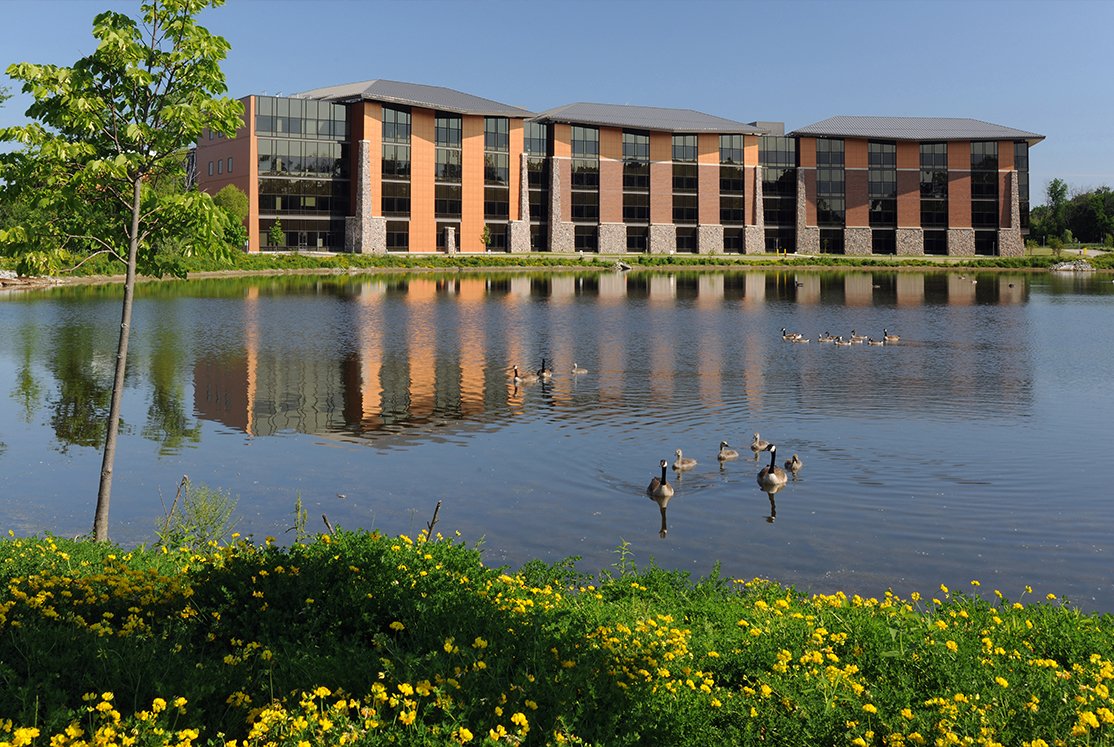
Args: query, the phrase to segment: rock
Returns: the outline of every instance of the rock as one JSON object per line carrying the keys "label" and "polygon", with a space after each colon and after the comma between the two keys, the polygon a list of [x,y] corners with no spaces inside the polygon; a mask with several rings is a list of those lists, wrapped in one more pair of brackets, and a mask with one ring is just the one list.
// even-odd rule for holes
{"label": "rock", "polygon": [[1087,261],[1081,259],[1079,260],[1060,262],[1050,266],[1049,270],[1055,272],[1092,272],[1096,269]]}

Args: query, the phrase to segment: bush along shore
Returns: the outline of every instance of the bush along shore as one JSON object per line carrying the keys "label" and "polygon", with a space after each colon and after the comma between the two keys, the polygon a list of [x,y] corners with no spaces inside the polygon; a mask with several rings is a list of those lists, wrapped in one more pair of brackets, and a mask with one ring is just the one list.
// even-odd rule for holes
{"label": "bush along shore", "polygon": [[[775,267],[802,268],[960,269],[1047,270],[1063,259],[1048,253],[1017,257],[908,257],[821,255],[699,255],[688,254],[650,255],[547,254],[468,254],[414,253],[381,255],[266,252],[262,253],[234,253],[227,261],[213,257],[193,256],[180,258],[173,265],[188,275],[216,273],[307,272],[357,272],[447,270],[560,269],[613,270],[620,261],[632,269],[675,268],[753,269]],[[75,256],[66,265],[75,269],[57,276],[59,280],[121,279],[120,265],[102,256],[83,263]],[[1114,253],[1106,253],[1085,259],[1096,271],[1114,270]],[[0,281],[15,285],[18,259],[0,257],[0,270],[12,277]]]}
{"label": "bush along shore", "polygon": [[456,540],[343,531],[286,546],[239,539],[201,549],[125,548],[47,537],[5,539],[0,550],[0,745],[362,745],[395,744],[806,745],[1069,745],[1114,743],[1114,620],[1018,589],[1016,601],[995,590],[939,588],[922,597],[808,595],[769,581],[689,576],[652,567],[636,569],[623,547],[610,570],[587,578],[570,562],[529,563],[517,571],[485,567],[478,550]]}

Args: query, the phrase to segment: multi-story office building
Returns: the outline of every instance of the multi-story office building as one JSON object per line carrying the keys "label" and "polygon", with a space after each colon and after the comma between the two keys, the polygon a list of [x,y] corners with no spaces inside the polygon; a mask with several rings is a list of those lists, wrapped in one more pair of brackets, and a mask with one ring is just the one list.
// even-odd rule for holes
{"label": "multi-story office building", "polygon": [[244,97],[245,124],[233,139],[205,134],[195,153],[200,188],[213,192],[228,184],[237,184],[249,197],[249,250],[296,248],[373,253],[388,252],[483,251],[759,253],[765,251],[965,255],[1020,253],[1028,215],[1028,148],[1043,136],[968,119],[837,117],[785,134],[781,122],[738,122],[686,109],[576,103],[538,113],[441,87],[377,80],[318,89],[288,97]]}

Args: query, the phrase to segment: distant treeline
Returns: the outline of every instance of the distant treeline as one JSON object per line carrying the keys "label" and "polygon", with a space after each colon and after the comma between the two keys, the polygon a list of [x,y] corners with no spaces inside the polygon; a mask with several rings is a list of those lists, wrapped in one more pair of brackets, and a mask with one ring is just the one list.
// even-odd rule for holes
{"label": "distant treeline", "polygon": [[1114,189],[1104,186],[1088,191],[1077,191],[1069,197],[1069,187],[1062,179],[1052,179],[1046,187],[1047,204],[1032,208],[1030,215],[1030,238],[1042,244],[1071,243],[1103,244],[1114,247]]}

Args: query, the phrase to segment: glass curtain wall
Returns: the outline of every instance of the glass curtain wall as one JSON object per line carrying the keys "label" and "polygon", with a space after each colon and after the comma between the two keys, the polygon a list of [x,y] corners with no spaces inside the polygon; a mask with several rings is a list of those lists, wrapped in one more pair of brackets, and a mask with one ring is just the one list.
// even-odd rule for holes
{"label": "glass curtain wall", "polygon": [[484,217],[489,236],[488,251],[504,252],[508,250],[508,231],[510,198],[509,191],[509,119],[502,117],[485,117],[484,156],[485,160],[484,191]]}
{"label": "glass curtain wall", "polygon": [[759,162],[762,167],[763,201],[763,219],[765,227],[765,248],[767,252],[790,251],[795,250],[796,238],[797,154],[797,141],[793,138],[782,136],[767,135],[759,138]]}
{"label": "glass curtain wall", "polygon": [[571,129],[572,176],[571,181],[571,210],[575,236],[574,249],[582,251],[598,251],[599,201],[599,133],[597,128],[573,125]]}
{"label": "glass curtain wall", "polygon": [[844,253],[845,202],[845,166],[844,141],[840,139],[821,138],[816,140],[817,154],[817,221],[820,231],[820,253]]}
{"label": "glass curtain wall", "polygon": [[868,180],[869,218],[872,231],[872,254],[896,254],[897,169],[896,164],[896,143],[868,142]]}
{"label": "glass curtain wall", "polygon": [[977,141],[971,143],[971,210],[972,226],[975,231],[975,252],[979,255],[996,255],[998,250],[999,205],[998,182],[998,143],[994,141]]}
{"label": "glass curtain wall", "polygon": [[723,251],[731,253],[740,253],[744,251],[745,195],[744,135],[721,135],[719,139],[720,161],[720,222],[724,228]]}
{"label": "glass curtain wall", "polygon": [[698,212],[698,140],[696,135],[676,134],[672,138],[672,148],[673,170],[672,178],[673,194],[673,222],[676,227],[676,248],[678,252],[696,252],[698,244],[697,234]]}
{"label": "glass curtain wall", "polygon": [[536,251],[548,249],[549,243],[550,162],[549,157],[552,151],[550,142],[548,125],[527,121],[524,125],[524,147],[527,154],[527,171],[530,213],[531,246]]}
{"label": "glass curtain wall", "polygon": [[924,236],[924,254],[947,255],[948,203],[948,188],[947,143],[921,143],[920,148],[920,194],[921,224]]}
{"label": "glass curtain wall", "polygon": [[626,225],[626,247],[628,252],[644,252],[649,249],[648,238],[650,219],[650,137],[648,132],[624,131],[622,135],[623,167],[623,220]]}
{"label": "glass curtain wall", "polygon": [[411,188],[410,180],[411,166],[411,114],[409,109],[383,106],[383,143],[381,205],[382,213],[386,218],[386,246],[389,251],[405,251],[409,249],[409,227]]}
{"label": "glass curtain wall", "polygon": [[[319,250],[338,250],[344,247],[344,221],[349,212],[349,146],[346,108],[340,105],[314,100],[261,96],[256,98],[256,130],[258,141],[259,233],[263,250],[293,248]],[[277,221],[280,225],[284,240],[271,244],[272,230]]]}
{"label": "glass curtain wall", "polygon": [[1019,141],[1014,143],[1014,160],[1018,183],[1020,215],[1020,227],[1024,234],[1028,234],[1029,228],[1030,199],[1029,190],[1029,150],[1027,141]]}
{"label": "glass curtain wall", "polygon": [[460,225],[462,214],[462,117],[458,115],[438,112],[435,116],[435,215],[437,235],[436,240],[437,249],[443,251],[447,249],[447,236],[449,227],[454,229],[456,237],[455,241],[458,248],[461,244]]}

